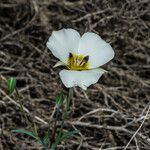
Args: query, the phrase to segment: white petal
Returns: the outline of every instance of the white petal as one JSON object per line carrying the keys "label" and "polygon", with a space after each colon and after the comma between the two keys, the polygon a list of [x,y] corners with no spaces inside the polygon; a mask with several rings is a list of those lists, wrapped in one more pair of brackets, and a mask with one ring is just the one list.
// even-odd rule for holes
{"label": "white petal", "polygon": [[86,90],[88,86],[89,87],[92,84],[96,84],[94,83],[98,82],[99,79],[105,71],[104,71],[101,69],[97,68],[97,69],[88,70],[84,71],[77,71],[67,70],[63,70],[59,73],[60,75],[60,77],[64,85],[68,88],[76,86],[82,87],[81,88]]}
{"label": "white petal", "polygon": [[78,50],[79,43],[80,37],[80,35],[76,30],[72,29],[64,29],[57,31],[53,31],[52,34],[49,39],[47,43],[47,47],[51,50],[54,56],[58,58],[63,62],[66,63],[67,59],[69,56],[69,52],[74,53]]}
{"label": "white petal", "polygon": [[103,65],[109,61],[114,57],[114,52],[112,48],[109,43],[105,42],[100,36],[94,33],[86,32],[88,33],[83,34],[83,35],[80,40],[79,47],[79,53],[87,56],[88,54],[89,58],[90,68],[96,68]]}

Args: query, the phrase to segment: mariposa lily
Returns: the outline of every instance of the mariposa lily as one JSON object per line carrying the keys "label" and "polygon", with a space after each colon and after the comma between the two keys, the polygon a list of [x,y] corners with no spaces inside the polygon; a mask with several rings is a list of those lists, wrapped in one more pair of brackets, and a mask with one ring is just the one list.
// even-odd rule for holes
{"label": "mariposa lily", "polygon": [[66,69],[64,69],[59,73],[62,81],[64,85],[68,88],[75,87],[73,86],[78,86],[82,88],[82,89],[86,89],[92,84],[96,83],[102,75],[102,74],[106,72],[106,71],[100,68],[100,66],[104,65],[114,57],[114,52],[112,48],[109,43],[105,42],[100,36],[96,34],[91,32],[88,32],[84,33],[81,37],[80,35],[76,30],[72,29],[62,29],[58,31],[53,31],[47,43],[47,47],[50,49],[54,56],[58,58],[60,61],[54,66],[56,67],[62,65],[66,66]]}

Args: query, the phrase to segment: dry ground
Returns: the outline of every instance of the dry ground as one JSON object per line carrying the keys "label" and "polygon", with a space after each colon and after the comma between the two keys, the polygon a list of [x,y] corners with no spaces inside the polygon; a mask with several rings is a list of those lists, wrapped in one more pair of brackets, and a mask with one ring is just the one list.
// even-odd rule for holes
{"label": "dry ground", "polygon": [[[149,78],[150,74],[150,50],[150,39],[149,32],[150,22],[149,5],[148,0],[0,0],[0,150],[36,150],[41,148],[31,139],[22,135],[11,134],[11,129],[22,128],[28,128],[22,116],[18,107],[15,103],[15,95],[9,96],[7,90],[5,81],[11,76],[17,77],[19,90],[23,97],[24,105],[28,110],[30,115],[37,116],[47,123],[55,105],[54,100],[56,95],[62,90],[67,94],[67,90],[61,83],[58,73],[60,69],[53,69],[52,67],[57,60],[45,46],[48,38],[53,30],[57,30],[66,27],[70,27],[75,29],[82,33],[89,31],[97,33],[106,41],[110,42],[115,51],[116,55],[113,61],[104,66],[109,72],[103,76],[99,82],[84,91],[78,88],[74,88],[74,105],[65,126],[66,130],[70,130],[76,128],[80,130],[80,134],[62,143],[59,147],[60,150],[101,150],[123,150],[132,137],[132,141],[129,144],[127,149],[132,150],[150,150],[150,116],[149,111],[150,101],[150,82]],[[41,136],[48,127],[36,117],[35,121],[37,125],[39,133]]]}

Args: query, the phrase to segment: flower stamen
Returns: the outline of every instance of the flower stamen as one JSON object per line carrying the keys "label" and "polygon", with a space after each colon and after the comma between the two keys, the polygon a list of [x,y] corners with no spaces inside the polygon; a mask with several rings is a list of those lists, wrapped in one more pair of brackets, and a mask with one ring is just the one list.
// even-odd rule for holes
{"label": "flower stamen", "polygon": [[80,70],[78,71],[84,70],[88,70],[89,68],[89,64],[88,59],[89,61],[89,56],[80,55],[69,53],[69,56],[67,64],[68,62],[68,68],[71,70]]}

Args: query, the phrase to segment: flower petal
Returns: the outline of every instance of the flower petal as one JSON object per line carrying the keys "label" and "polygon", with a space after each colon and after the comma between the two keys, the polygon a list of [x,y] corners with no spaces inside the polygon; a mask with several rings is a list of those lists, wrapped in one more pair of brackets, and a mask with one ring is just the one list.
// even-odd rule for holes
{"label": "flower petal", "polygon": [[68,88],[76,86],[78,86],[85,90],[92,84],[96,84],[94,83],[98,82],[99,79],[105,71],[101,70],[103,69],[98,68],[96,69],[89,70],[83,71],[76,71],[64,70],[60,71],[60,77],[64,85]]}
{"label": "flower petal", "polygon": [[69,58],[69,53],[72,52],[70,53],[75,53],[78,49],[80,37],[80,35],[76,30],[72,29],[62,29],[58,31],[53,31],[52,34],[49,39],[47,43],[47,47],[51,50],[54,56],[58,58],[63,62],[66,63],[68,56]]}
{"label": "flower petal", "polygon": [[80,40],[79,47],[79,53],[87,56],[88,54],[89,58],[90,68],[96,68],[103,65],[109,61],[114,57],[114,52],[112,48],[109,43],[105,42],[100,36],[94,33],[88,32],[84,34],[83,35]]}

